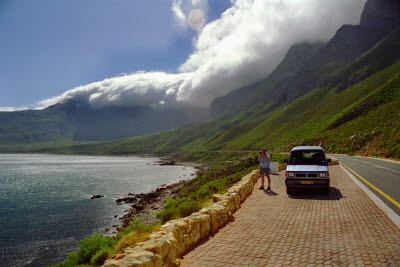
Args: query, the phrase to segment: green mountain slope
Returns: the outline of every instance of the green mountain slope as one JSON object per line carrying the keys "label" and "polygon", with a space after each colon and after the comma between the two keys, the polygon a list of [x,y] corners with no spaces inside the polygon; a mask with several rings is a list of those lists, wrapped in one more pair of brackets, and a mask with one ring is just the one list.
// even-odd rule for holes
{"label": "green mountain slope", "polygon": [[202,109],[179,107],[175,108],[163,107],[152,108],[150,107],[112,107],[97,109],[92,109],[89,105],[70,100],[64,103],[60,103],[49,107],[43,110],[32,110],[12,112],[0,112],[0,145],[19,145],[23,144],[27,145],[39,143],[57,142],[62,143],[69,143],[85,141],[96,141],[111,140],[147,134],[178,127],[193,122],[208,118],[209,114],[207,109]]}
{"label": "green mountain slope", "polygon": [[400,62],[383,70],[339,93],[335,92],[336,87],[327,87],[316,89],[289,104],[278,108],[268,114],[252,118],[243,113],[230,120],[225,120],[223,116],[177,129],[155,134],[116,141],[66,147],[50,150],[54,152],[112,154],[145,153],[153,153],[163,155],[174,153],[190,154],[199,151],[240,151],[257,150],[261,147],[265,147],[271,151],[287,151],[295,145],[315,145],[319,138],[323,139],[329,152],[365,153],[383,156],[400,157],[400,81]]}
{"label": "green mountain slope", "polygon": [[296,78],[304,67],[308,65],[317,55],[319,51],[323,48],[325,44],[321,42],[315,42],[311,43],[306,42],[295,44],[291,47],[282,61],[272,73],[264,80],[252,85],[246,86],[230,93],[226,96],[215,99],[211,105],[211,108],[213,115],[217,115],[232,111],[244,111],[259,103],[261,98],[262,102],[271,103],[271,92],[279,90],[286,87],[291,80]]}
{"label": "green mountain slope", "polygon": [[0,112],[0,144],[26,143],[43,142],[65,142],[72,139],[74,128],[66,119],[65,113],[61,112],[45,110],[44,111],[26,110],[28,111],[6,112]]}
{"label": "green mountain slope", "polygon": [[[368,0],[362,15],[360,25],[343,25],[328,43],[307,43],[297,44],[292,47],[276,70],[262,81],[242,88],[214,101],[211,106],[212,112],[216,117],[179,128],[149,135],[107,142],[58,147],[29,148],[30,151],[62,153],[115,154],[149,153],[163,155],[177,154],[186,156],[209,151],[242,151],[257,150],[261,147],[265,147],[272,151],[288,151],[291,147],[301,144],[315,145],[321,137],[325,142],[328,152],[341,152],[396,157],[400,157],[399,138],[400,30],[400,6],[395,0]],[[130,111],[116,112],[112,109],[105,111],[79,110],[73,105],[71,110],[65,105],[52,108],[53,112],[50,121],[43,119],[48,126],[55,125],[53,121],[60,121],[63,115],[66,119],[65,132],[73,136],[74,140],[86,140],[81,136],[89,136],[94,133],[101,136],[106,133],[110,137],[122,139],[123,135],[113,135],[115,126],[136,127],[126,123],[124,118],[136,117],[140,121],[151,126],[153,113],[145,116],[138,116],[142,111]],[[166,112],[161,112],[159,118],[163,122],[167,122]],[[0,127],[0,138],[6,131]],[[100,130],[109,125],[109,132]],[[102,120],[97,122],[99,114]],[[53,126],[52,131],[58,133]]]}

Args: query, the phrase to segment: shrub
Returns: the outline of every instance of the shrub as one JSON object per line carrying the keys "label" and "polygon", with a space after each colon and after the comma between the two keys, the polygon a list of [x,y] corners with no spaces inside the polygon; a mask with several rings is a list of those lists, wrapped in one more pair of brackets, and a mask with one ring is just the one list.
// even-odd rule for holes
{"label": "shrub", "polygon": [[128,225],[130,226],[120,228],[118,233],[115,239],[117,243],[116,243],[112,252],[107,257],[111,257],[116,254],[122,252],[125,248],[133,246],[137,243],[142,242],[146,240],[148,235],[159,227],[159,224],[148,225],[143,223],[141,220],[135,220]]}
{"label": "shrub", "polygon": [[93,256],[92,257],[90,263],[95,266],[99,266],[103,265],[105,261],[111,254],[112,249],[110,248],[104,248],[100,250]]}
{"label": "shrub", "polygon": [[201,186],[197,192],[196,196],[198,200],[202,200],[208,197],[211,197],[213,194],[221,192],[226,188],[226,181],[223,179],[218,179],[213,181],[212,181],[205,184]]}
{"label": "shrub", "polygon": [[200,206],[198,202],[194,200],[190,199],[189,200],[183,201],[179,206],[179,213],[180,217],[184,217],[188,216],[194,212],[198,211],[200,208]]}
{"label": "shrub", "polygon": [[160,220],[163,223],[176,217],[179,212],[179,210],[177,207],[179,199],[179,197],[175,198],[177,199],[167,198],[165,205],[164,203],[164,205],[163,209],[156,213],[156,218]]}
{"label": "shrub", "polygon": [[156,218],[160,220],[163,223],[169,220],[178,218],[188,216],[192,213],[198,211],[200,208],[200,204],[196,201],[195,200],[188,197],[186,197],[180,198],[178,197],[174,199],[168,198],[162,210],[156,213]]}
{"label": "shrub", "polygon": [[99,251],[105,248],[111,248],[115,245],[115,240],[109,237],[106,237],[99,234],[94,234],[89,238],[85,238],[81,241],[77,243],[80,249],[77,253],[78,254],[79,262],[77,263],[89,263],[93,255],[94,255]]}
{"label": "shrub", "polygon": [[205,186],[201,186],[199,190],[198,189],[197,194],[196,196],[198,200],[204,199],[205,198],[213,194],[213,191],[209,188]]}
{"label": "shrub", "polygon": [[92,237],[86,237],[82,240],[77,243],[79,247],[79,251],[75,252],[69,253],[67,259],[60,263],[52,266],[59,267],[64,267],[76,266],[90,263],[93,256],[100,251],[104,249],[104,250],[111,249],[115,245],[116,241],[112,238],[103,236],[99,234],[93,234]]}
{"label": "shrub", "polygon": [[241,172],[239,173],[233,174],[224,178],[225,181],[228,186],[237,182],[240,181],[243,175],[243,173]]}
{"label": "shrub", "polygon": [[137,219],[138,220],[133,221],[126,227],[122,227],[119,229],[119,233],[117,234],[116,239],[117,241],[121,239],[123,236],[128,234],[133,231],[141,229],[142,230],[145,232],[152,232],[155,226],[156,225],[148,225],[144,224],[141,220]]}
{"label": "shrub", "polygon": [[63,267],[78,266],[79,264],[78,253],[76,252],[72,252],[68,254],[67,259],[60,263],[51,266],[54,267]]}
{"label": "shrub", "polygon": [[391,147],[391,151],[390,156],[394,158],[400,158],[400,145],[396,145]]}
{"label": "shrub", "polygon": [[123,252],[125,248],[133,246],[138,243],[147,240],[147,236],[152,232],[147,232],[146,230],[142,229],[137,229],[125,235],[121,236],[116,245],[113,251],[112,255]]}

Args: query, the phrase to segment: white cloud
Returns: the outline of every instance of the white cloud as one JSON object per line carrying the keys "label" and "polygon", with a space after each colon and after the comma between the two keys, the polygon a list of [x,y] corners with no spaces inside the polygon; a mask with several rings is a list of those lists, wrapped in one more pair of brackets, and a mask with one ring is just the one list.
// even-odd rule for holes
{"label": "white cloud", "polygon": [[226,11],[220,19],[208,24],[204,27],[195,44],[195,51],[180,68],[181,72],[195,72],[191,82],[193,86],[178,94],[178,100],[209,104],[215,97],[224,95],[230,91],[264,78],[278,65],[292,44],[302,41],[327,40],[332,37],[338,28],[345,23],[357,24],[364,4],[365,0],[330,0],[236,0],[232,8]]}
{"label": "white cloud", "polygon": [[186,16],[182,9],[183,0],[174,0],[171,9],[172,11],[176,20],[180,25],[185,26],[186,26]]}
{"label": "white cloud", "polygon": [[106,106],[147,106],[159,104],[163,104],[176,105],[177,94],[180,87],[187,80],[191,80],[192,73],[170,74],[162,72],[138,72],[133,74],[116,77],[78,87],[68,91],[59,96],[43,100],[38,103],[38,107],[44,107],[68,100],[72,99],[89,104],[95,108],[100,108]]}
{"label": "white cloud", "polygon": [[23,110],[27,110],[30,108],[26,106],[14,107],[4,106],[0,106],[0,112],[10,112]]}
{"label": "white cloud", "polygon": [[[41,101],[38,107],[43,107],[72,98],[86,102],[95,107],[114,105],[125,106],[135,106],[187,104],[201,106],[208,106],[212,100],[229,92],[264,78],[278,65],[291,45],[297,42],[319,40],[327,40],[332,37],[338,28],[344,24],[358,24],[365,0],[233,0],[233,6],[221,15],[220,19],[207,24],[203,27],[194,43],[194,52],[179,68],[177,73],[173,74],[160,72],[140,72],[113,78],[75,88],[59,96]],[[204,5],[205,1],[173,0],[172,10],[178,21],[187,23],[188,10],[197,5]]]}

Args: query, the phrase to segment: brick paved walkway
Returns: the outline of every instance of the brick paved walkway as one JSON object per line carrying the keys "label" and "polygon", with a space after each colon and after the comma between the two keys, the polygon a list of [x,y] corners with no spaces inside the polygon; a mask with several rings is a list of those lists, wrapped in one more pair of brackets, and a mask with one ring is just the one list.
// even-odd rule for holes
{"label": "brick paved walkway", "polygon": [[272,187],[274,194],[267,194],[259,189],[260,179],[254,192],[242,205],[241,209],[235,213],[235,221],[229,224],[212,237],[186,255],[181,262],[182,266],[322,266],[326,265],[343,266],[400,266],[400,231],[375,205],[344,172],[339,166],[331,166],[330,170],[331,176],[331,191],[329,196],[318,195],[311,193],[307,195],[297,195],[292,198],[288,197],[285,190],[283,174],[272,176]]}

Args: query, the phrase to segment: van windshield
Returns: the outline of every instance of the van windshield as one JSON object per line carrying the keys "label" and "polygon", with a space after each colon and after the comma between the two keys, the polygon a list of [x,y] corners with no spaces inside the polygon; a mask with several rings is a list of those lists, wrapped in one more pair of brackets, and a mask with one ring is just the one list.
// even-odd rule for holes
{"label": "van windshield", "polygon": [[326,165],[326,159],[323,151],[319,150],[296,150],[291,152],[290,158],[289,160],[289,164],[298,165]]}

